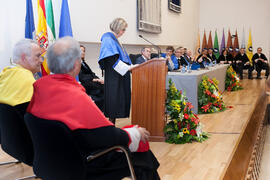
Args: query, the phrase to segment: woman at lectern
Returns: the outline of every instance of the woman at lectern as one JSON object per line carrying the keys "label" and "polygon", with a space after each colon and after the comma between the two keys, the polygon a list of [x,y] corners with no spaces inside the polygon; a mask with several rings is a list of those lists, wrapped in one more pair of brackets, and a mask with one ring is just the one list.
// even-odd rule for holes
{"label": "woman at lectern", "polygon": [[105,72],[105,76],[104,104],[104,113],[106,117],[108,117],[111,122],[115,124],[116,118],[125,118],[129,117],[130,112],[131,94],[130,73],[129,69],[130,69],[132,63],[127,53],[122,45],[118,40],[125,32],[128,25],[126,21],[122,18],[115,18],[110,24],[110,28],[111,32],[107,32],[102,35],[101,40],[101,44],[99,60],[98,62],[101,68]]}

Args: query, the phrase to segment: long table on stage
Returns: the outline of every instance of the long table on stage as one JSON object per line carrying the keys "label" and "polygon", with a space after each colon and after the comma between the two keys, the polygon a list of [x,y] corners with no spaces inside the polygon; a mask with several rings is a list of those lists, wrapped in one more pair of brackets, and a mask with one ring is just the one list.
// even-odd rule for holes
{"label": "long table on stage", "polygon": [[219,82],[219,89],[222,93],[225,89],[225,83],[226,71],[229,65],[220,65],[222,64],[211,67],[207,69],[194,70],[189,73],[190,72],[181,73],[183,72],[168,72],[166,85],[168,88],[168,80],[172,78],[172,81],[175,85],[178,90],[186,91],[186,95],[189,101],[193,104],[194,108],[194,112],[197,113],[198,111],[198,86],[202,79],[202,75],[206,75],[210,78],[216,78]]}

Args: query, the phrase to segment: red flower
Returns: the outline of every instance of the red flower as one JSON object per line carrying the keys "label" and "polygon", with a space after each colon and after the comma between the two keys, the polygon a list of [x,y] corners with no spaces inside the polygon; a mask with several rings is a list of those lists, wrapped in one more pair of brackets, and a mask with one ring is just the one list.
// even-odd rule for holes
{"label": "red flower", "polygon": [[190,124],[187,124],[187,128],[189,131],[190,127]]}
{"label": "red flower", "polygon": [[216,97],[213,93],[211,96],[212,98],[216,98]]}
{"label": "red flower", "polygon": [[176,123],[178,124],[178,128],[181,129],[181,122]]}
{"label": "red flower", "polygon": [[189,115],[188,114],[184,114],[184,118],[187,119],[189,119]]}
{"label": "red flower", "polygon": [[198,114],[192,114],[198,119],[199,119],[197,115]]}
{"label": "red flower", "polygon": [[201,107],[204,111],[205,112],[207,112],[209,108],[209,107],[210,106],[206,105]]}
{"label": "red flower", "polygon": [[211,94],[212,93],[208,90],[205,90],[205,93],[210,96]]}
{"label": "red flower", "polygon": [[210,79],[207,80],[212,84],[213,84],[213,81]]}
{"label": "red flower", "polygon": [[193,137],[194,136],[196,135],[196,130],[192,129],[191,131],[190,129],[190,133]]}
{"label": "red flower", "polygon": [[191,109],[195,107],[189,102],[188,101],[187,105],[189,109]]}

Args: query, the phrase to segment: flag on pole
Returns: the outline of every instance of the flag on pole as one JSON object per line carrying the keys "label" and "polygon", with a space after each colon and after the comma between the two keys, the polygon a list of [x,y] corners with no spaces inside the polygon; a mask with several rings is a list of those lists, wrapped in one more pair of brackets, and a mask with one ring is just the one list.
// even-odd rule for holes
{"label": "flag on pole", "polygon": [[208,39],[208,43],[207,48],[210,49],[210,48],[213,49],[212,37],[211,32],[212,31],[210,31]]}
{"label": "flag on pole", "polygon": [[239,50],[239,45],[238,36],[237,29],[236,32],[233,46],[234,50],[233,54],[234,56],[234,57],[238,54]]}
{"label": "flag on pole", "polygon": [[52,2],[52,0],[47,0],[46,3],[46,18],[47,26],[48,40],[49,44],[51,44],[55,41],[56,37],[55,31],[54,16]]}
{"label": "flag on pole", "polygon": [[198,30],[197,43],[195,52],[195,56],[196,58],[201,54],[200,43],[200,33]]}
{"label": "flag on pole", "polygon": [[217,29],[215,32],[214,46],[214,56],[215,54],[216,58],[219,58],[220,55],[219,50],[218,38],[217,33]]}
{"label": "flag on pole", "polygon": [[233,51],[232,38],[230,31],[230,30],[229,28],[228,33],[227,46],[226,46],[231,54]]}
{"label": "flag on pole", "polygon": [[35,27],[34,20],[33,11],[32,4],[32,0],[26,0],[26,9],[25,26],[25,38],[32,39],[34,39]]}
{"label": "flag on pole", "polygon": [[242,41],[241,45],[242,46],[240,47],[245,49],[246,48],[245,39],[245,31],[243,27]]}
{"label": "flag on pole", "polygon": [[66,36],[71,36],[71,37],[73,36],[71,24],[70,17],[69,9],[67,0],[62,0],[61,14],[60,19],[60,25],[59,34],[59,38]]}
{"label": "flag on pole", "polygon": [[252,44],[252,40],[251,29],[249,31],[249,37],[246,50],[246,53],[250,61],[251,66],[252,64],[253,50]]}
{"label": "flag on pole", "polygon": [[50,74],[50,71],[48,67],[46,58],[45,57],[46,51],[48,46],[47,29],[46,17],[45,8],[44,0],[38,0],[38,21],[37,32],[36,37],[37,35],[37,40],[40,46],[43,50],[43,52],[42,56],[44,59],[43,64],[42,62],[41,68],[42,76],[44,76]]}
{"label": "flag on pole", "polygon": [[[73,37],[72,28],[70,18],[69,8],[67,0],[62,0],[61,13],[60,20],[59,37],[60,38],[67,36],[69,36]],[[79,78],[77,74],[76,79],[78,82],[79,80]]]}
{"label": "flag on pole", "polygon": [[221,40],[220,50],[220,54],[222,54],[222,51],[225,50],[225,38],[224,29],[223,29],[222,42]]}
{"label": "flag on pole", "polygon": [[207,45],[206,34],[204,30],[204,33],[202,45],[202,50],[207,49]]}

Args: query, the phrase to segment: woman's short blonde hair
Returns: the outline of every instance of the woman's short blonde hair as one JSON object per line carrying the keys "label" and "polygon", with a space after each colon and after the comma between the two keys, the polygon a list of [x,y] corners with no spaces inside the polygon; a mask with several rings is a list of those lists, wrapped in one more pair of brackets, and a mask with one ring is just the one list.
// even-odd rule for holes
{"label": "woman's short blonde hair", "polygon": [[117,34],[119,34],[120,31],[125,29],[127,26],[127,22],[122,18],[117,18],[115,19],[110,23],[110,27],[111,31]]}

